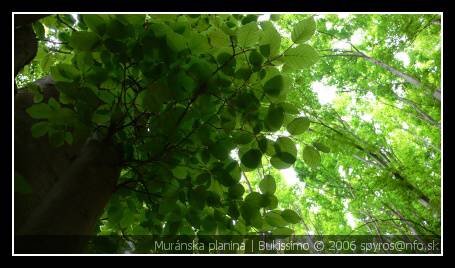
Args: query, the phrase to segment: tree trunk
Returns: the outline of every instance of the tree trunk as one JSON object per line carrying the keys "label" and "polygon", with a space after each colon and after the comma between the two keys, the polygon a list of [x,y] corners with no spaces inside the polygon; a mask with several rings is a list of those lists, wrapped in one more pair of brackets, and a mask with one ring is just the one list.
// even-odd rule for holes
{"label": "tree trunk", "polygon": [[428,114],[420,108],[419,108],[417,104],[412,101],[405,98],[403,98],[394,93],[395,96],[400,100],[412,107],[420,116],[423,120],[428,122],[432,125],[436,126],[436,127],[440,128],[440,126],[439,122],[434,119]]}
{"label": "tree trunk", "polygon": [[[40,237],[19,238],[25,243],[18,243],[16,249],[20,251],[38,250],[61,250],[65,252],[80,251],[84,245],[83,241],[68,243],[67,239],[83,238],[70,235],[88,235],[93,234],[96,221],[107,203],[115,187],[120,170],[121,160],[121,153],[111,142],[91,140],[83,144],[77,144],[55,148],[48,143],[47,137],[36,139],[31,136],[30,128],[35,121],[24,110],[33,103],[33,96],[28,93],[18,93],[15,97],[15,135],[14,139],[15,161],[14,170],[19,174],[23,176],[31,186],[33,192],[29,194],[15,194],[15,229],[17,235],[39,235]],[[46,78],[37,82],[42,87],[46,100],[51,96],[56,96],[57,92],[50,79]],[[65,235],[59,240],[48,240],[46,235]],[[34,249],[34,238],[38,244]],[[48,244],[42,246],[47,240]]]}
{"label": "tree trunk", "polygon": [[15,14],[14,17],[14,25],[15,27],[27,25],[32,23],[45,17],[49,16],[49,14]]}
{"label": "tree trunk", "polygon": [[[78,157],[70,166],[62,178],[57,181],[27,219],[24,225],[18,230],[17,235],[32,235],[32,239],[19,237],[19,241],[24,243],[19,243],[16,248],[19,252],[24,251],[34,252],[36,250],[54,252],[81,252],[90,235],[94,233],[96,223],[114,190],[120,170],[120,155],[111,145],[93,140],[83,147]],[[59,239],[54,239],[56,234]]]}
{"label": "tree trunk", "polygon": [[[424,85],[419,80],[411,76],[396,69],[385,63],[371,57],[370,57],[363,53],[359,52],[355,52],[355,56],[356,55],[382,68],[403,79],[408,83],[409,83],[417,87],[421,87]],[[434,91],[433,96],[436,99],[440,101],[441,93],[440,87]]]}
{"label": "tree trunk", "polygon": [[[23,90],[18,90],[15,95],[14,106],[14,173],[24,177],[33,190],[28,194],[14,193],[14,211],[15,253],[81,253],[90,235],[94,234],[96,223],[113,192],[119,175],[122,159],[122,152],[109,140],[104,141],[90,140],[82,144],[65,145],[56,149],[49,144],[47,137],[35,138],[31,137],[31,126],[38,121],[33,119],[24,110],[33,104],[33,95]],[[37,46],[36,39],[30,24],[20,24],[15,29],[15,67],[15,74],[33,59],[36,53]],[[58,92],[51,78],[47,77],[36,82],[41,88],[44,94],[44,102],[51,97],[58,99]],[[29,22],[34,21],[38,16],[25,20]]]}
{"label": "tree trunk", "polygon": [[433,96],[434,98],[440,101],[441,101],[441,91],[442,90],[438,89],[434,91]]}

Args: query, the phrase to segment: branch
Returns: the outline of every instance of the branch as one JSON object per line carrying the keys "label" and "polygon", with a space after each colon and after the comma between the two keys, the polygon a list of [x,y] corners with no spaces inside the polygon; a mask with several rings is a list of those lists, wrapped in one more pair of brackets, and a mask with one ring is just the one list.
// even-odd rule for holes
{"label": "branch", "polygon": [[244,171],[242,171],[242,173],[245,179],[250,192],[250,193],[254,191],[253,190],[249,181]]}

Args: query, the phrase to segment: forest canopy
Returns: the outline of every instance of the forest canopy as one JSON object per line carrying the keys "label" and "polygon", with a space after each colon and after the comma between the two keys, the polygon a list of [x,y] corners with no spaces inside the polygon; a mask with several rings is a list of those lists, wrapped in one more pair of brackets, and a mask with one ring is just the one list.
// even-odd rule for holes
{"label": "forest canopy", "polygon": [[[115,235],[121,238],[130,235],[244,235],[248,234],[305,235],[407,235],[412,236],[441,235],[441,14],[347,14],[79,14],[15,15],[14,44],[15,69],[14,108],[14,225],[16,235]],[[123,243],[113,243],[110,250],[121,252],[132,242],[125,238]]]}

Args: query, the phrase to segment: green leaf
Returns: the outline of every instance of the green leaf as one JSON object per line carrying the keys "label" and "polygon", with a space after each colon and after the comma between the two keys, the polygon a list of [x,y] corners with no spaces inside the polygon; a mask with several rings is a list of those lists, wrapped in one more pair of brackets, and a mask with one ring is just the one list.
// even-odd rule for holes
{"label": "green leaf", "polygon": [[173,169],[172,168],[172,173],[176,178],[181,179],[185,179],[188,173],[188,171],[186,167],[178,166]]}
{"label": "green leaf", "polygon": [[44,39],[45,37],[45,30],[43,24],[37,21],[33,23],[32,26],[37,38],[40,39]]}
{"label": "green leaf", "polygon": [[51,97],[48,101],[48,105],[51,109],[55,111],[59,111],[61,107],[59,102],[54,99],[56,98]]}
{"label": "green leaf", "polygon": [[228,212],[227,212],[229,216],[231,216],[232,219],[238,219],[239,215],[240,217],[240,212],[237,206],[238,205],[232,204],[231,204],[228,209]]}
{"label": "green leaf", "polygon": [[271,105],[266,116],[265,121],[266,126],[272,131],[276,131],[280,129],[283,123],[284,119],[284,110],[281,106]]}
{"label": "green leaf", "polygon": [[14,191],[18,193],[24,194],[28,194],[32,192],[32,190],[31,186],[23,176],[15,172],[14,175]]}
{"label": "green leaf", "polygon": [[210,145],[209,148],[210,153],[216,158],[220,160],[224,160],[228,157],[230,152],[233,148],[234,146],[230,140],[228,139],[222,139]]}
{"label": "green leaf", "polygon": [[87,71],[93,66],[94,62],[91,52],[88,52],[82,51],[78,53],[74,56],[75,65],[81,72],[85,72]]}
{"label": "green leaf", "polygon": [[104,19],[103,15],[91,14],[84,14],[83,16],[82,14],[82,19],[89,29],[91,30],[99,36],[103,36],[105,34],[106,28],[106,22],[108,22]]}
{"label": "green leaf", "polygon": [[287,131],[292,135],[297,135],[301,134],[307,130],[309,130],[308,129],[310,125],[310,121],[308,118],[304,117],[300,117],[296,118],[287,125]]}
{"label": "green leaf", "polygon": [[267,95],[275,97],[279,96],[284,87],[284,81],[283,76],[279,75],[277,75],[267,81],[264,85],[264,91]]}
{"label": "green leaf", "polygon": [[[293,165],[292,164],[284,161],[281,158],[279,154],[278,154],[271,157],[270,162],[273,167],[277,169],[286,169]],[[285,158],[284,156],[283,158]]]}
{"label": "green leaf", "polygon": [[196,178],[194,184],[199,185],[203,185],[207,187],[208,188],[210,186],[212,178],[211,174],[207,172],[206,172],[199,174]]}
{"label": "green leaf", "polygon": [[256,50],[254,50],[250,52],[249,56],[249,60],[250,64],[256,67],[260,67],[263,64],[264,60],[263,56]]}
{"label": "green leaf", "polygon": [[125,15],[121,15],[124,19],[125,21],[134,26],[140,27],[143,26],[144,23],[146,19],[146,15],[144,14],[127,14]]}
{"label": "green leaf", "polygon": [[249,79],[252,73],[251,69],[249,68],[239,68],[235,73],[235,78],[240,79],[246,81]]}
{"label": "green leaf", "polygon": [[167,43],[168,45],[173,51],[178,52],[179,52],[187,48],[186,40],[185,37],[180,34],[176,33],[172,31],[169,31],[166,36]]}
{"label": "green leaf", "polygon": [[[104,45],[110,52],[121,55],[125,55],[125,54],[127,47],[125,43],[121,41],[111,38],[107,38],[109,39],[104,40]],[[109,54],[105,54],[108,56],[109,56]]]}
{"label": "green leaf", "polygon": [[288,222],[292,224],[296,224],[300,222],[301,219],[299,215],[294,211],[289,209],[286,209],[281,212],[281,216]]}
{"label": "green leaf", "polygon": [[308,41],[313,35],[316,29],[316,25],[315,21],[313,17],[310,17],[298,23],[294,26],[292,31],[291,34],[291,38],[294,43],[302,43]]}
{"label": "green leaf", "polygon": [[280,18],[280,14],[271,14],[270,16],[270,20],[274,21],[278,21]]}
{"label": "green leaf", "polygon": [[216,28],[212,28],[212,29],[208,34],[209,40],[210,38],[210,43],[212,46],[213,47],[218,48],[223,47],[227,47],[231,46],[231,43],[228,35],[227,35],[223,32],[220,30]]}
{"label": "green leaf", "polygon": [[286,137],[281,137],[276,140],[274,146],[276,154],[270,159],[270,164],[271,162],[272,166],[278,169],[282,169],[290,167],[296,161],[297,157],[297,149],[294,143],[290,138]]}
{"label": "green leaf", "polygon": [[249,143],[254,140],[254,135],[249,132],[245,131],[235,131],[232,133],[233,141],[237,144],[244,145]]}
{"label": "green leaf", "polygon": [[258,110],[260,106],[260,102],[259,101],[255,96],[256,95],[249,93],[251,92],[247,92],[245,93],[240,93],[237,98],[235,103],[238,109],[247,112],[252,112]]}
{"label": "green leaf", "polygon": [[315,168],[319,166],[321,161],[319,152],[312,146],[305,146],[304,150],[303,151],[303,159],[306,164],[312,168]]}
{"label": "green leaf", "polygon": [[259,207],[256,206],[252,206],[245,202],[241,205],[240,210],[242,216],[245,220],[246,224],[249,225],[261,218],[261,213],[260,215]]}
{"label": "green leaf", "polygon": [[250,192],[245,198],[245,202],[248,206],[256,208],[260,208],[261,207],[263,203],[263,199],[261,194],[257,192]]}
{"label": "green leaf", "polygon": [[278,200],[276,196],[271,194],[264,194],[263,197],[263,207],[269,209],[273,209],[277,208],[278,204]]}
{"label": "green leaf", "polygon": [[27,107],[26,111],[32,118],[37,119],[46,119],[50,117],[52,115],[53,111],[49,105],[45,103],[40,103],[38,104],[34,104],[28,108]]}
{"label": "green leaf", "polygon": [[222,52],[217,56],[217,60],[220,65],[221,67],[222,65],[222,70],[225,74],[229,75],[233,75],[235,73],[236,61],[235,57],[234,57],[230,54],[226,52]]}
{"label": "green leaf", "polygon": [[38,103],[42,102],[44,98],[43,94],[39,93],[35,93],[33,96],[33,101],[34,103]]}
{"label": "green leaf", "polygon": [[223,167],[225,171],[231,178],[236,183],[240,181],[241,177],[241,170],[239,165],[238,162],[230,158],[226,159],[225,159],[224,163],[224,167]]}
{"label": "green leaf", "polygon": [[251,149],[241,156],[241,163],[246,167],[250,169],[255,169],[259,166],[261,162],[262,154],[260,150],[256,149]]}
{"label": "green leaf", "polygon": [[299,111],[295,105],[289,102],[283,102],[279,104],[284,108],[284,109],[287,114],[299,114]]}
{"label": "green leaf", "polygon": [[58,64],[58,65],[51,67],[51,75],[54,81],[68,82],[72,82],[79,77],[79,72],[73,65],[67,64]]}
{"label": "green leaf", "polygon": [[47,54],[40,60],[40,64],[43,70],[45,70],[47,72],[52,65],[55,61],[55,58],[51,55],[53,54]]}
{"label": "green leaf", "polygon": [[284,220],[282,216],[275,211],[269,211],[265,216],[265,221],[270,225],[276,227],[284,227],[288,225],[288,221]]}
{"label": "green leaf", "polygon": [[278,153],[288,153],[295,157],[296,157],[297,153],[297,149],[295,144],[293,140],[288,137],[279,137],[276,141],[274,145],[275,147],[275,151]]}
{"label": "green leaf", "polygon": [[290,49],[286,51],[283,58],[284,64],[283,68],[286,69],[292,70],[304,68],[308,68],[316,63],[319,59],[319,55],[317,51],[312,47],[306,44],[303,44],[296,47]]}
{"label": "green leaf", "polygon": [[272,232],[273,235],[282,236],[289,236],[293,234],[295,232],[291,229],[286,227],[281,227],[274,229]]}
{"label": "green leaf", "polygon": [[111,116],[110,112],[110,107],[107,105],[103,105],[99,107],[96,110],[93,114],[91,120],[95,123],[102,125],[106,125],[110,122]]}
{"label": "green leaf", "polygon": [[62,108],[56,112],[53,113],[49,118],[49,122],[53,124],[59,125],[70,126],[77,120],[77,114],[72,110],[68,108]]}
{"label": "green leaf", "polygon": [[[268,50],[268,53],[262,54],[266,57],[273,57],[279,54],[280,47],[281,43],[281,36],[270,21],[265,21],[261,23],[261,24],[263,31],[262,37],[260,43],[260,49],[262,46],[261,53],[262,53],[264,49]],[[267,54],[269,55],[264,55]]]}
{"label": "green leaf", "polygon": [[270,56],[270,45],[268,44],[264,45],[261,45],[260,47],[260,51],[263,56],[266,57],[266,58]]}
{"label": "green leaf", "polygon": [[70,145],[73,143],[73,137],[71,132],[65,132],[64,137],[65,142]]}
{"label": "green leaf", "polygon": [[261,136],[257,139],[259,150],[260,148],[261,152],[265,154],[267,151],[268,146],[268,142],[267,138],[263,137],[265,136]]}
{"label": "green leaf", "polygon": [[168,199],[164,199],[163,201],[159,203],[159,206],[158,213],[164,215],[168,214],[177,209],[178,209],[178,207],[175,201],[176,200]]}
{"label": "green leaf", "polygon": [[46,121],[41,121],[43,122],[39,122],[32,125],[31,130],[32,136],[36,138],[39,137],[43,136],[48,132],[49,128],[49,123]]}
{"label": "green leaf", "polygon": [[150,89],[145,89],[139,93],[135,101],[138,109],[140,112],[144,111],[156,113],[160,112],[162,104],[159,99],[154,95]]}
{"label": "green leaf", "polygon": [[252,46],[258,41],[260,36],[259,33],[259,29],[256,22],[251,22],[239,28],[237,35],[238,45],[243,48],[247,48]]}
{"label": "green leaf", "polygon": [[199,81],[200,81],[201,84],[205,82],[210,78],[211,78],[212,74],[216,68],[216,65],[213,65],[206,61],[204,60],[197,59],[193,60],[191,65],[189,69],[188,70],[188,74]]}
{"label": "green leaf", "polygon": [[49,139],[51,144],[56,147],[58,147],[64,145],[65,138],[64,135],[64,131],[60,130],[58,130],[50,129],[48,132]]}
{"label": "green leaf", "polygon": [[330,152],[330,148],[327,146],[319,142],[313,142],[312,145],[318,150],[325,153],[329,153]]}
{"label": "green leaf", "polygon": [[99,41],[98,37],[95,33],[91,32],[83,31],[79,31],[77,32],[73,32],[70,38],[69,45],[75,49],[75,50],[86,51],[91,51]]}
{"label": "green leaf", "polygon": [[251,22],[256,22],[258,18],[258,15],[250,14],[246,15],[241,21],[241,22],[243,25],[247,24]]}
{"label": "green leaf", "polygon": [[237,183],[229,188],[228,193],[231,198],[236,199],[241,198],[243,195],[245,191],[244,187],[239,183]]}
{"label": "green leaf", "polygon": [[273,195],[275,193],[276,187],[275,180],[271,175],[267,175],[260,181],[259,186],[260,189],[263,194],[269,194]]}
{"label": "green leaf", "polygon": [[119,19],[119,15],[117,15],[115,19],[111,17],[106,25],[106,35],[113,37],[111,38],[120,39],[124,39],[130,36],[134,33],[133,29],[130,24],[122,22]]}
{"label": "green leaf", "polygon": [[210,46],[209,41],[207,35],[194,32],[185,32],[185,37],[187,41],[187,45],[190,50],[192,54],[197,54],[204,53],[210,49]]}

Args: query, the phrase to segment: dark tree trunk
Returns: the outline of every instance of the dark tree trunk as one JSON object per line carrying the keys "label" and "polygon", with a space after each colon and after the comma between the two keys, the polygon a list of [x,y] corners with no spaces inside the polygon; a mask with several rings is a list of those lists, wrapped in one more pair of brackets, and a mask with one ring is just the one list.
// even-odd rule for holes
{"label": "dark tree trunk", "polygon": [[50,16],[47,14],[15,14],[14,19],[14,26],[17,27],[31,24],[32,23],[45,17]]}
{"label": "dark tree trunk", "polygon": [[[378,66],[379,66],[393,74],[401,78],[407,82],[417,87],[424,87],[424,86],[421,81],[405,73],[390,66],[383,62],[368,56],[366,54],[359,52],[354,52],[354,56],[357,56],[362,58]],[[441,90],[442,89],[438,88],[434,90],[432,95],[436,100],[441,101]]]}
{"label": "dark tree trunk", "polygon": [[[103,211],[113,192],[119,176],[122,159],[121,151],[109,140],[101,141],[90,139],[83,144],[65,145],[56,149],[49,144],[47,137],[35,138],[31,136],[31,126],[38,121],[33,119],[24,110],[34,103],[32,94],[18,89],[14,102],[14,167],[15,173],[22,175],[31,186],[32,190],[30,194],[15,193],[14,202],[15,253],[46,253],[81,252],[86,244],[88,236],[94,234],[96,222]],[[15,74],[32,60],[36,53],[36,39],[30,25],[23,25],[15,28]],[[45,101],[51,97],[58,98],[58,91],[49,77],[48,77],[36,82],[42,89]]]}
{"label": "dark tree trunk", "polygon": [[[37,139],[32,137],[30,128],[37,120],[31,119],[24,110],[34,102],[31,94],[22,92],[15,95],[15,113],[14,118],[15,132],[14,143],[15,159],[14,172],[23,176],[31,186],[32,194],[15,193],[15,231],[17,235],[65,235],[64,239],[50,240],[44,236],[37,240],[17,240],[25,242],[16,244],[19,251],[28,251],[33,249],[34,242],[39,242],[36,249],[43,250],[59,250],[56,252],[79,252],[83,247],[87,237],[70,237],[74,235],[89,235],[94,233],[96,221],[102,212],[115,188],[121,165],[121,152],[109,141],[90,140],[83,144],[67,145],[57,148],[50,145],[46,136]],[[42,88],[46,99],[58,94],[50,79],[46,78],[37,82]]]}

